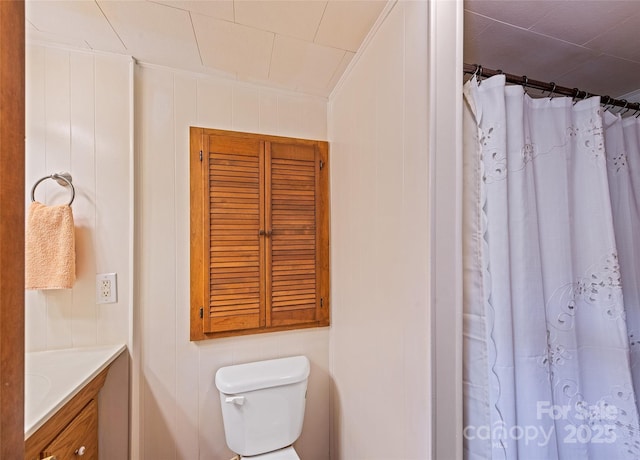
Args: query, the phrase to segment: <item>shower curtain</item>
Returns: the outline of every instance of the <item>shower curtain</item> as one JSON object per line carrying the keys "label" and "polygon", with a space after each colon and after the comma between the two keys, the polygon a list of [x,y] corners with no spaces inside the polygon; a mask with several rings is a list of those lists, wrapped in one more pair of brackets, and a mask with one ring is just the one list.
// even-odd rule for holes
{"label": "shower curtain", "polygon": [[640,437],[636,394],[640,394],[640,337],[638,209],[640,201],[640,153],[638,149],[638,119],[624,119],[602,110],[596,97],[574,103],[570,98],[530,98],[521,86],[506,86],[503,74],[478,83],[475,78],[465,84],[464,138],[464,450],[466,459],[640,459]]}

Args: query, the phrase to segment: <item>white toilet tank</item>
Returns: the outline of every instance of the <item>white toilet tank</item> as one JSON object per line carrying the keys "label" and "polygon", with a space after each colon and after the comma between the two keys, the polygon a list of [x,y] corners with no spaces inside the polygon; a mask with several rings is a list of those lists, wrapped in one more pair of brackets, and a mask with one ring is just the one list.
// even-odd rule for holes
{"label": "white toilet tank", "polygon": [[309,360],[304,356],[291,357],[250,363],[220,368],[216,373],[215,382],[220,394],[226,440],[229,448],[237,454],[249,456],[270,452],[291,445],[301,434],[305,408],[307,383],[310,369]]}

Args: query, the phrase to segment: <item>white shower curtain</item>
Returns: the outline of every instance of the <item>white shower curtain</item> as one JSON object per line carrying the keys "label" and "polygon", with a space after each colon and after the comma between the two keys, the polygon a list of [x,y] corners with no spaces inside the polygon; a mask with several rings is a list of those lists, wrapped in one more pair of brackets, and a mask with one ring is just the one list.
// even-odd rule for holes
{"label": "white shower curtain", "polygon": [[640,401],[638,397],[640,393],[640,195],[640,120],[634,117],[623,119],[606,111],[603,117],[608,176],[616,241],[618,250],[630,353],[631,369],[637,405]]}
{"label": "white shower curtain", "polygon": [[[640,459],[639,421],[629,351],[640,347],[640,316],[626,311],[621,284],[635,284],[633,309],[638,310],[638,274],[625,266],[639,263],[636,239],[640,178],[637,124],[605,112],[604,120],[598,97],[574,103],[570,98],[531,99],[520,86],[507,86],[502,74],[478,83],[474,78],[465,85],[465,197],[464,396],[465,400],[464,427],[465,459]],[[634,135],[635,165],[627,144]]]}

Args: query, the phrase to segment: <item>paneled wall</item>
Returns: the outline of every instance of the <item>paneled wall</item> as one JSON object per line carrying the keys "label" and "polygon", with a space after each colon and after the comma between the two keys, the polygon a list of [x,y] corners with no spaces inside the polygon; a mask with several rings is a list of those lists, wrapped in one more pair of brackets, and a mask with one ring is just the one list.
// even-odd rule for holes
{"label": "paneled wall", "polygon": [[[26,291],[26,350],[30,351],[128,342],[129,335],[130,194],[131,131],[130,114],[132,61],[128,57],[85,53],[32,45],[27,47],[26,64],[26,206],[29,206],[31,186],[40,178],[55,172],[67,171],[72,174],[77,196],[72,206],[76,228],[77,280],[72,290]],[[96,305],[95,274],[115,271],[118,276],[118,302],[114,304]],[[46,204],[60,204],[69,201],[70,192],[50,179],[37,187],[36,198]]]}
{"label": "paneled wall", "polygon": [[332,401],[332,459],[430,459],[430,406],[429,402],[430,362],[429,289],[429,195],[428,141],[426,137],[428,117],[427,89],[428,21],[427,2],[398,2],[331,97],[329,104],[329,133],[332,167],[332,273],[333,319],[330,337],[330,359],[333,382]]}
{"label": "paneled wall", "polygon": [[326,100],[272,90],[248,84],[178,72],[158,67],[137,66],[135,86],[137,156],[136,177],[136,257],[138,321],[134,334],[140,346],[139,370],[134,369],[133,409],[133,458],[225,460],[233,455],[226,446],[218,393],[214,383],[215,371],[225,365],[300,354],[306,354],[312,363],[303,433],[295,447],[304,460],[326,460],[329,456],[329,397],[328,328],[209,340],[199,343],[189,342],[189,125],[324,140],[326,136]]}
{"label": "paneled wall", "polygon": [[[132,150],[131,146],[132,61],[129,57],[72,51],[29,44],[26,51],[26,207],[30,204],[31,187],[40,177],[67,170],[72,174],[76,195],[72,206],[76,231],[76,283],[71,290],[25,291],[25,338],[27,351],[127,343],[130,332],[130,263],[133,255],[130,247],[131,179]],[[128,356],[123,356],[111,371],[100,401],[100,456],[106,460],[125,458],[128,447]],[[97,305],[95,275],[104,272],[116,272],[118,276],[118,303]],[[36,190],[36,200],[52,205],[68,202],[71,193],[50,179],[41,183]]]}

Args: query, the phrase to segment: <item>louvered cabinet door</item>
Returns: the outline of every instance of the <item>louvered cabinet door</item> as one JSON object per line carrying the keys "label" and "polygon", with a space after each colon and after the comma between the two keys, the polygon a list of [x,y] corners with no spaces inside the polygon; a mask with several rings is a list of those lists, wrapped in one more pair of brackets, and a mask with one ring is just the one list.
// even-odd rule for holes
{"label": "louvered cabinet door", "polygon": [[195,340],[329,325],[329,194],[328,143],[324,142],[192,127],[190,134],[190,274],[191,282],[190,339]]}
{"label": "louvered cabinet door", "polygon": [[266,144],[266,204],[265,208],[268,236],[267,241],[266,294],[267,300],[266,321],[268,326],[273,327],[315,322],[321,320],[320,304],[323,303],[318,275],[320,270],[319,261],[318,231],[321,226],[318,205],[320,201],[318,179],[320,172],[320,153],[316,145],[298,145],[272,142]]}
{"label": "louvered cabinet door", "polygon": [[264,277],[262,270],[264,254],[264,237],[260,235],[264,220],[263,211],[264,143],[258,140],[226,137],[211,135],[208,142],[208,154],[204,166],[208,174],[208,233],[204,243],[210,249],[205,264],[208,268],[209,286],[206,286],[208,303],[203,316],[205,333],[258,328],[264,325],[263,290]]}

